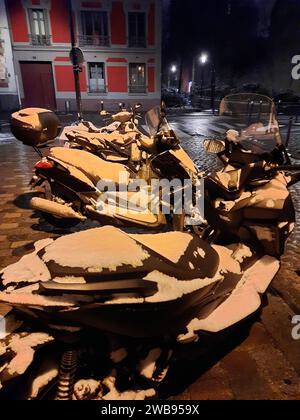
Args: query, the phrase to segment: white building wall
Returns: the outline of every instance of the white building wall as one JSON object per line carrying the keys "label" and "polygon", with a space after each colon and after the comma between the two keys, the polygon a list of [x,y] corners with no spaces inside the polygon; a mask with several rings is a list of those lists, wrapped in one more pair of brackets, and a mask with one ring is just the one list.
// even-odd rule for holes
{"label": "white building wall", "polygon": [[0,41],[1,45],[0,50],[0,83],[1,81],[0,90],[0,106],[2,111],[10,111],[13,109],[18,107],[18,98],[16,78],[15,73],[13,60],[13,56],[10,33],[6,10],[5,4],[5,0],[0,0]]}

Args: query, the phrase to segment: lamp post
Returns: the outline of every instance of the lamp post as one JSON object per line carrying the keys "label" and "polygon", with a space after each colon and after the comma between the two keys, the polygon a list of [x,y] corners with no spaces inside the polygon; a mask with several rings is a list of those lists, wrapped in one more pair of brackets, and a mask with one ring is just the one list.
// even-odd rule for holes
{"label": "lamp post", "polygon": [[73,69],[75,85],[76,98],[77,108],[77,112],[78,120],[81,121],[83,120],[82,105],[81,94],[79,74],[81,72],[80,65],[78,58],[78,50],[76,46],[75,31],[73,17],[72,0],[68,0],[69,23],[72,49],[71,50],[71,54],[73,65]]}
{"label": "lamp post", "polygon": [[171,75],[175,75],[177,72],[177,67],[176,65],[172,65],[169,70],[168,75],[168,88],[172,87],[171,86]]}
{"label": "lamp post", "polygon": [[211,77],[211,107],[213,115],[215,114],[215,102],[216,84],[216,73],[214,64],[212,64]]}
{"label": "lamp post", "polygon": [[201,76],[201,82],[202,88],[203,90],[204,80],[204,67],[205,65],[208,61],[208,55],[205,53],[203,53],[199,56],[201,57],[194,57],[193,61],[192,78],[192,84],[193,88],[195,87],[196,75],[196,67],[198,61],[200,63],[202,67]]}
{"label": "lamp post", "polygon": [[[209,60],[209,55],[206,53],[202,53],[198,59],[195,57],[193,61],[192,85],[193,89],[195,87],[196,71],[196,63],[198,60],[201,66],[201,77],[200,94],[200,98],[203,99],[205,80],[204,75],[204,69]],[[216,82],[216,73],[214,63],[212,63],[211,68],[211,79],[210,83],[211,87],[211,97],[210,99],[212,112],[214,115],[215,109],[215,104]]]}
{"label": "lamp post", "polygon": [[200,57],[201,69],[201,80],[200,95],[201,99],[203,97],[204,83],[204,67],[208,61],[208,55],[204,53],[202,53]]}

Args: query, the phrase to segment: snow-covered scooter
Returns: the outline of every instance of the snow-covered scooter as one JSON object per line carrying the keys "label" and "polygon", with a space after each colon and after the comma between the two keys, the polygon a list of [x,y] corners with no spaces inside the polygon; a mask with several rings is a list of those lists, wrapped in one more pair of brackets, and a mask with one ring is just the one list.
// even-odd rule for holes
{"label": "snow-covered scooter", "polygon": [[[175,177],[181,179],[198,179],[198,171],[193,162],[182,148],[175,134],[170,128],[163,113],[158,106],[147,114],[146,119],[150,127],[150,136],[140,136],[135,156],[131,155],[130,160],[131,164],[105,160],[85,150],[62,147],[51,148],[48,155],[35,164],[35,175],[31,182],[32,187],[42,191],[42,197],[36,197],[32,199],[31,204],[32,208],[41,212],[51,224],[62,227],[74,226],[89,218],[98,221],[103,224],[107,223],[119,226],[133,226],[157,229],[165,227],[170,224],[177,225],[182,224],[177,217],[169,219],[160,209],[154,213],[150,205],[152,190],[150,183],[154,179],[162,179],[162,168],[165,178],[170,180]],[[143,182],[140,194],[142,200],[147,200],[147,208],[131,209],[128,202],[134,194],[133,188],[139,180]],[[24,134],[21,129],[16,130],[20,123],[19,118],[15,117],[16,122],[13,126],[13,132],[18,139],[24,142]],[[113,183],[114,190],[107,206],[107,197],[109,193],[107,183]],[[51,133],[47,126],[42,132]],[[124,199],[124,189],[129,193]],[[33,145],[38,147],[38,139]],[[111,206],[111,200],[116,204]],[[49,119],[52,114],[48,111]]]}
{"label": "snow-covered scooter", "polygon": [[138,121],[141,117],[140,113],[141,105],[137,104],[129,111],[123,109],[119,112],[115,114],[111,114],[103,109],[100,113],[104,120],[110,124],[100,128],[95,127],[92,123],[85,121],[79,123],[74,126],[65,127],[58,139],[60,142],[68,147],[87,151],[109,162],[121,163],[129,166],[131,170],[138,171],[142,156],[139,147],[140,141],[147,142],[152,141],[138,127]]}

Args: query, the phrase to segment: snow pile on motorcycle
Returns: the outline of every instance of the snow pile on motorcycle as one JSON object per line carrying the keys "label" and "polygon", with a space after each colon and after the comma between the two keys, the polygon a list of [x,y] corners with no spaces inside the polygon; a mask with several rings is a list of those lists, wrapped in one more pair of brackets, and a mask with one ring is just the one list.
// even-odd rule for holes
{"label": "snow pile on motorcycle", "polygon": [[49,110],[40,108],[26,108],[12,114],[11,121],[11,129],[12,133],[17,139],[27,146],[36,147],[47,142],[55,139],[58,134],[59,120],[55,113]]}
{"label": "snow pile on motorcycle", "polygon": [[[118,229],[109,226],[77,233],[59,238],[55,241],[49,240],[36,243],[36,250],[2,271],[0,302],[14,307],[21,311],[29,309],[33,316],[37,309],[40,322],[45,317],[44,321],[49,324],[47,313],[51,312],[52,324],[85,326],[133,337],[153,337],[173,332],[174,336],[184,332],[189,322],[200,315],[204,318],[213,312],[228,296],[228,287],[232,291],[237,287],[240,291],[242,285],[252,277],[249,273],[249,268],[258,265],[269,270],[267,282],[259,293],[263,293],[279,267],[279,260],[269,257],[258,258],[247,246],[235,244],[229,247],[211,246],[200,238],[186,233],[174,232],[152,235],[130,235]],[[237,319],[228,321],[238,321],[248,315],[247,304],[249,293],[241,311],[236,312]],[[250,289],[258,306],[260,301],[257,297],[258,287],[253,284]],[[219,318],[219,329],[224,328],[225,319]],[[243,300],[239,292],[239,301]],[[135,323],[138,315],[139,323]]]}
{"label": "snow pile on motorcycle", "polygon": [[[52,360],[55,355],[51,351],[51,346],[54,342],[63,348],[64,337],[82,337],[78,343],[84,349],[92,347],[96,357],[90,359],[84,351],[80,357],[97,372],[97,364],[104,363],[108,368],[103,375],[87,376],[77,369],[73,399],[143,399],[155,396],[155,388],[165,377],[176,338],[179,343],[184,344],[197,340],[199,331],[215,333],[230,327],[255,312],[261,306],[261,297],[279,269],[279,261],[273,257],[255,255],[254,251],[242,244],[233,244],[229,246],[211,246],[196,236],[181,232],[172,232],[157,234],[128,234],[118,229],[108,226],[64,236],[55,240],[49,239],[35,243],[35,251],[1,272],[0,302],[15,308],[5,316],[7,326],[4,340],[0,340],[0,381],[5,391],[19,378],[28,374],[35,379],[31,389],[27,388],[30,400],[36,398],[44,387],[53,382],[59,371],[58,360]],[[119,379],[124,375],[124,369],[132,375],[135,371],[135,381],[142,376],[144,385],[140,388],[141,383],[132,381],[122,393],[118,388]],[[106,340],[120,340],[114,348],[114,353],[109,351],[102,336],[105,331]],[[38,372],[34,373],[35,361],[42,352],[46,356]],[[110,391],[103,395],[103,386]],[[172,338],[171,342],[165,342],[166,337]],[[95,342],[99,343],[100,348],[95,347]],[[137,337],[140,344],[137,349]]]}

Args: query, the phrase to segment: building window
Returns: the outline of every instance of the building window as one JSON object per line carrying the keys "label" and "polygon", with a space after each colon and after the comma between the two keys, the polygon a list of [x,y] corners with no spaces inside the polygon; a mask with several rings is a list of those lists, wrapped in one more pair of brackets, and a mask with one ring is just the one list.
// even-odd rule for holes
{"label": "building window", "polygon": [[82,46],[109,46],[108,20],[108,16],[107,12],[100,12],[83,11],[81,14],[82,30],[82,34],[79,39]]}
{"label": "building window", "polygon": [[129,75],[130,81],[129,92],[132,93],[146,93],[146,69],[145,64],[139,64],[133,63],[135,64],[130,64],[129,69]]}
{"label": "building window", "polygon": [[30,31],[31,29],[30,37],[30,41],[32,45],[50,45],[50,40],[48,20],[46,11],[42,9],[29,9],[29,13]]}
{"label": "building window", "polygon": [[88,64],[89,84],[89,91],[92,93],[101,93],[106,92],[105,77],[105,70],[104,63],[90,63]]}
{"label": "building window", "polygon": [[0,39],[0,87],[5,88],[9,87],[8,81],[6,64],[5,55],[5,41],[2,39]]}
{"label": "building window", "polygon": [[135,12],[130,12],[128,15],[128,24],[129,40],[128,45],[129,43],[129,47],[141,48],[145,48],[146,46],[146,17],[145,13]]}

